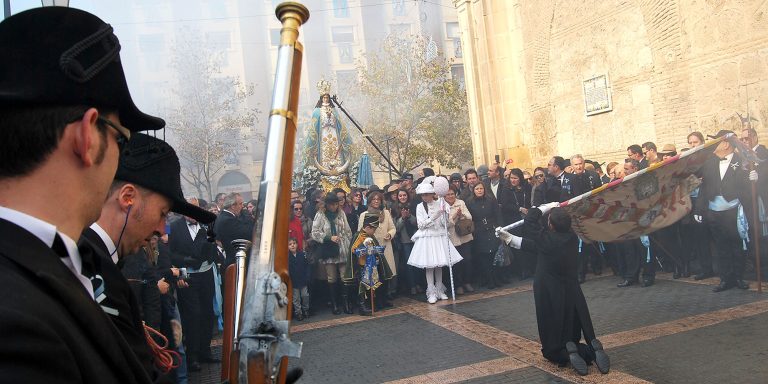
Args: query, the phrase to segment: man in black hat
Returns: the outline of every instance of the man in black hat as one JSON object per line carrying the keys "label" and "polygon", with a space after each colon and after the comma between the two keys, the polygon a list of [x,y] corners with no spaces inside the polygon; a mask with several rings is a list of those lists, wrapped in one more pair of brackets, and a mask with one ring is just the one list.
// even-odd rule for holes
{"label": "man in black hat", "polygon": [[[743,212],[749,212],[751,199],[749,181],[758,179],[757,171],[747,171],[742,156],[734,151],[734,146],[726,139],[719,143],[714,152],[714,156],[707,160],[701,169],[702,182],[694,211],[694,219],[698,222],[706,222],[710,229],[719,263],[720,284],[714,288],[714,292],[720,292],[735,287],[748,290],[749,284],[743,280],[745,261],[743,247],[746,233],[740,233],[737,223],[740,219],[746,220],[740,213],[739,207],[743,206]],[[721,129],[713,138],[721,138],[734,132]]]}
{"label": "man in black hat", "polygon": [[[136,253],[142,247],[147,245],[153,235],[162,236],[165,232],[166,217],[171,211],[193,218],[203,224],[211,223],[215,218],[213,214],[187,202],[183,196],[180,183],[180,164],[174,150],[166,142],[144,134],[136,134],[121,153],[118,168],[107,198],[103,205],[99,219],[83,232],[80,242],[80,247],[92,249],[91,257],[83,256],[83,263],[91,271],[96,300],[121,332],[143,364],[150,376],[156,380],[159,376],[154,366],[154,359],[145,336],[141,313],[137,300],[127,281],[120,271],[122,257]],[[215,255],[215,245],[209,243],[211,258]]]}
{"label": "man in black hat", "polygon": [[163,128],[164,121],[140,112],[131,99],[119,57],[120,45],[110,26],[95,16],[80,10],[63,7],[45,7],[22,12],[0,22],[0,55],[8,59],[0,61],[0,202],[0,291],[8,293],[0,297],[0,370],[4,382],[148,383],[150,379],[127,342],[95,302],[93,289],[83,262],[89,255],[90,249],[79,249],[75,242],[83,229],[99,218],[101,207],[93,201],[104,201],[115,173],[120,150],[133,132]]}

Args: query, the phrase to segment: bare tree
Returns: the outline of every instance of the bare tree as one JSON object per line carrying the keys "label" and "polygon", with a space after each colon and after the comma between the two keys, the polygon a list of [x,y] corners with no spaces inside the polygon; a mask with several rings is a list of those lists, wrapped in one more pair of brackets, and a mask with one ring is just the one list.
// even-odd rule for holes
{"label": "bare tree", "polygon": [[[450,75],[450,64],[432,42],[422,36],[403,36],[390,35],[383,43],[380,49],[367,54],[357,62],[357,69],[360,76],[360,91],[366,104],[367,116],[365,122],[366,131],[378,142],[390,141],[391,160],[400,172],[406,172],[435,160],[448,167],[458,167],[471,161],[472,152],[469,142],[469,118],[466,92]],[[372,153],[373,158],[382,169],[387,167],[378,154]]]}
{"label": "bare tree", "polygon": [[181,34],[185,38],[177,42],[171,65],[176,75],[176,86],[172,88],[174,102],[169,114],[168,128],[174,133],[175,143],[182,167],[181,177],[197,189],[198,195],[212,201],[214,189],[213,181],[218,173],[222,171],[228,158],[235,158],[237,154],[251,149],[249,143],[253,140],[264,141],[264,136],[256,133],[255,128],[258,110],[247,106],[246,101],[254,92],[254,85],[244,85],[239,78],[223,74],[221,67],[221,56],[215,52],[206,48],[207,44],[194,31]]}

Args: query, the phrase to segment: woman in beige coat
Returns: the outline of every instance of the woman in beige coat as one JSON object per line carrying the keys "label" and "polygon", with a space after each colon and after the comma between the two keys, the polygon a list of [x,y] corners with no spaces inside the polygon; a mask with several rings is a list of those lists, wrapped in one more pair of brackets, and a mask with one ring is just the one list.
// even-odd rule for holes
{"label": "woman in beige coat", "polygon": [[[380,192],[376,191],[368,194],[368,208],[366,212],[361,213],[358,223],[358,230],[362,229],[362,225],[366,216],[371,215],[379,215],[379,225],[374,234],[374,236],[381,246],[385,246],[384,256],[386,261],[393,273],[393,277],[396,275],[397,267],[394,255],[392,240],[396,233],[396,228],[390,212],[386,209],[383,209],[384,201],[384,195]],[[385,293],[383,303],[383,307],[391,307],[390,283],[391,279],[383,281],[384,289],[380,291]]]}
{"label": "woman in beige coat", "polygon": [[472,233],[461,236],[456,233],[456,223],[461,219],[473,219],[463,200],[457,198],[459,191],[457,186],[451,185],[449,191],[444,197],[445,201],[450,207],[448,226],[449,237],[452,243],[464,260],[460,263],[456,264],[455,272],[456,286],[456,293],[461,294],[475,291],[470,282],[473,280],[471,253],[471,241],[474,239]]}

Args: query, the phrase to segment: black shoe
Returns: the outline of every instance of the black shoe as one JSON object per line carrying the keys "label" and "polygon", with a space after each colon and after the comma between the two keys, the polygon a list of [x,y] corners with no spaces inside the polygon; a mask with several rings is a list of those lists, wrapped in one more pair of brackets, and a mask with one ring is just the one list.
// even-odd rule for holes
{"label": "black shoe", "polygon": [[710,272],[703,272],[705,273],[698,274],[694,276],[694,280],[701,280],[713,277],[713,274]]}
{"label": "black shoe", "polygon": [[187,371],[190,372],[197,372],[201,371],[201,365],[197,362],[189,362],[187,366]]}
{"label": "black shoe", "polygon": [[569,359],[573,368],[579,375],[584,376],[588,374],[588,368],[587,364],[584,359],[580,356],[578,352],[578,348],[574,342],[570,341],[566,343],[566,350],[569,355]]}
{"label": "black shoe", "polygon": [[358,303],[359,310],[359,314],[362,316],[369,316],[373,315],[371,310],[367,305],[367,300],[363,297],[361,296]]}
{"label": "black shoe", "polygon": [[716,292],[720,292],[733,288],[734,286],[735,285],[725,282],[726,281],[721,281],[720,284],[713,289],[713,292],[718,293]]}
{"label": "black shoe", "polygon": [[749,285],[746,281],[742,280],[737,280],[736,283],[736,287],[740,289],[745,290],[749,289]]}
{"label": "black shoe", "polygon": [[595,362],[597,366],[599,371],[603,374],[607,374],[610,369],[610,360],[607,354],[604,350],[602,345],[600,341],[596,339],[593,339],[590,344],[595,354]]}
{"label": "black shoe", "polygon": [[629,280],[624,280],[624,281],[618,284],[617,283],[617,287],[628,287],[634,284],[633,283],[633,282]]}
{"label": "black shoe", "polygon": [[650,279],[646,279],[642,281],[641,286],[644,287],[649,287],[653,285],[654,284],[654,280]]}
{"label": "black shoe", "polygon": [[304,316],[302,312],[300,311],[296,311],[295,318],[296,321],[302,321],[304,320]]}

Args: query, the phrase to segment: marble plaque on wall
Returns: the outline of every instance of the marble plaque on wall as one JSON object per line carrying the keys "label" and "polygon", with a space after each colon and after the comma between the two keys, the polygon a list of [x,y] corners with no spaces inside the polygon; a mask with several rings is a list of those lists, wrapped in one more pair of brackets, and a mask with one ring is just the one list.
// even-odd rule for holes
{"label": "marble plaque on wall", "polygon": [[599,75],[583,81],[583,85],[585,104],[585,111],[587,116],[589,116],[611,111],[612,109],[612,105],[609,82],[607,75]]}

